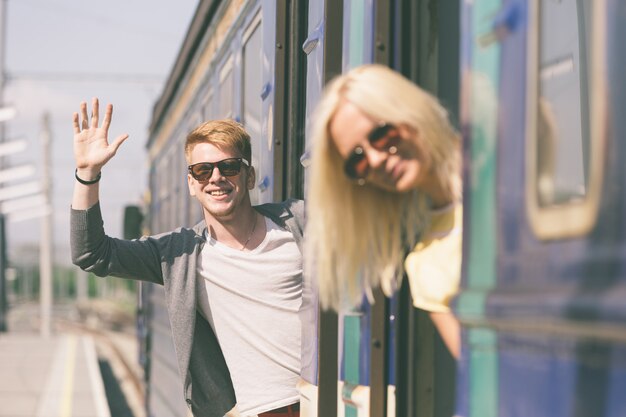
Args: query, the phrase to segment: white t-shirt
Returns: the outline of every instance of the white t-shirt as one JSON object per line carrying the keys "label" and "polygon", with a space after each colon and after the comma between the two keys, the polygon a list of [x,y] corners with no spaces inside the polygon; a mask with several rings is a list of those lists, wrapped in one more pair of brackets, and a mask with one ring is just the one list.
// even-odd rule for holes
{"label": "white t-shirt", "polygon": [[237,400],[237,407],[242,416],[254,415],[296,402],[299,398],[296,386],[300,370],[300,347],[301,325],[298,313],[301,305],[302,287],[302,255],[291,233],[281,228],[269,219],[265,217],[267,233],[264,240],[258,247],[246,252],[228,247],[208,236],[198,263],[198,309],[211,325],[221,346],[233,383]]}

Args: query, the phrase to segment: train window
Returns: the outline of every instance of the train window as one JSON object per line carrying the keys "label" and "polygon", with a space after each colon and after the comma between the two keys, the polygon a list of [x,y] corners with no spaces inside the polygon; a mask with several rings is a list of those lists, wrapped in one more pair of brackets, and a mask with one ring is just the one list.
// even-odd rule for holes
{"label": "train window", "polygon": [[165,229],[172,229],[176,227],[178,215],[177,210],[178,199],[177,192],[177,179],[175,174],[177,171],[177,155],[175,151],[175,146],[169,146],[166,157],[168,161],[167,164],[167,170],[168,174],[166,179],[167,195],[167,207],[168,205]]}
{"label": "train window", "polygon": [[[200,110],[197,110],[194,114],[190,119],[187,125],[188,126],[186,132],[190,132],[196,128],[203,123],[204,119],[204,109]],[[181,138],[181,142],[179,146],[178,150],[183,150],[186,136],[186,133],[183,133],[177,136]]]}
{"label": "train window", "polygon": [[605,12],[604,1],[531,1],[530,15],[536,24],[529,24],[529,35],[528,74],[529,96],[527,102],[527,126],[528,162],[527,195],[529,219],[536,236],[545,239],[563,238],[587,233],[593,226],[596,219],[602,179],[601,161],[605,138],[602,121],[604,113],[605,79],[602,75],[604,66],[603,47],[604,25],[602,21]]}
{"label": "train window", "polygon": [[169,154],[170,162],[170,173],[169,177],[170,183],[170,197],[171,205],[169,223],[169,228],[175,228],[180,224],[181,212],[180,207],[182,206],[182,202],[180,199],[179,175],[178,175],[180,164],[178,151],[176,142],[174,142],[171,147]]}
{"label": "train window", "polygon": [[183,131],[173,136],[178,138],[176,148],[178,167],[176,173],[176,180],[180,188],[178,197],[179,207],[178,212],[181,217],[176,224],[179,225],[183,224],[187,226],[193,226],[202,219],[202,206],[198,203],[197,199],[189,194],[187,183],[187,162],[184,151],[187,134],[185,132],[190,132],[200,125],[205,119],[205,107],[206,103],[202,103],[202,107],[191,117],[184,132]]}
{"label": "train window", "polygon": [[212,90],[209,90],[202,105],[202,113],[203,119],[204,121],[211,120],[213,115],[213,94]]}
{"label": "train window", "polygon": [[342,64],[343,72],[359,65],[372,62],[373,58],[373,41],[374,21],[373,17],[374,11],[374,5],[372,1],[352,0],[344,0],[343,27],[344,27],[343,34]]}
{"label": "train window", "polygon": [[[243,85],[242,92],[243,118],[242,122],[250,135],[253,153],[252,158],[252,164],[255,168],[257,173],[257,179],[261,179],[268,170],[261,162],[265,159],[258,156],[268,147],[263,145],[262,140],[262,102],[261,95],[263,87],[263,82],[262,80],[263,72],[259,70],[259,62],[262,62],[262,33],[261,16],[259,13],[246,30],[243,37],[243,49],[242,53],[243,57],[242,67]],[[253,204],[258,204],[260,201],[260,195],[261,189],[257,186],[249,193]]]}
{"label": "train window", "polygon": [[156,232],[159,233],[167,230],[168,224],[167,225],[169,203],[168,201],[169,197],[168,180],[167,182],[168,176],[169,168],[167,155],[163,155],[157,164],[158,167],[157,171],[159,179],[158,180],[158,200],[159,212],[157,228]]}
{"label": "train window", "polygon": [[[184,178],[185,184],[184,191],[187,195],[188,205],[188,222],[189,226],[192,226],[199,222],[203,217],[203,210],[202,206],[197,199],[189,194],[187,185],[187,179],[186,168]],[[181,200],[184,198],[181,196]]]}
{"label": "train window", "polygon": [[234,113],[233,110],[233,92],[234,88],[233,65],[233,60],[231,55],[225,62],[221,69],[219,78],[220,82],[219,91],[219,100],[218,98],[219,112],[218,117],[223,118],[232,118]]}

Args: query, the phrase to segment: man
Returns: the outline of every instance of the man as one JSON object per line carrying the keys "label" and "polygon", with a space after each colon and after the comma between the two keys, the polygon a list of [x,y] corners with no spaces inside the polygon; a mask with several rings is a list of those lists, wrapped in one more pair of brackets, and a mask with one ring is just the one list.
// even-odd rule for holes
{"label": "man", "polygon": [[186,400],[194,417],[247,416],[299,416],[296,386],[300,369],[300,324],[298,313],[301,303],[302,279],[302,260],[300,246],[302,238],[304,210],[302,201],[289,200],[282,203],[252,207],[249,194],[255,183],[255,172],[251,164],[250,137],[240,125],[229,120],[207,122],[190,133],[185,144],[189,191],[203,207],[204,220],[191,229],[181,228],[171,232],[130,241],[112,238],[105,234],[100,210],[98,185],[102,168],[115,154],[128,135],[123,134],[109,144],[107,136],[112,116],[112,106],[108,105],[100,127],[98,100],[94,98],[91,119],[87,113],[87,105],[83,101],[73,119],[76,178],[71,211],[71,241],[73,262],[83,269],[99,276],[115,276],[152,282],[164,285],[168,310]]}

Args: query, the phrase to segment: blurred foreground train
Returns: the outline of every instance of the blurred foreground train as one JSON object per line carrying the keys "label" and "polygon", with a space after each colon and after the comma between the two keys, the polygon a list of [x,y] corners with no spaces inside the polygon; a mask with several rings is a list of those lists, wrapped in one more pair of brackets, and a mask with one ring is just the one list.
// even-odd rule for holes
{"label": "blurred foreground train", "polygon": [[[355,313],[341,314],[319,311],[317,335],[304,335],[301,412],[303,417],[461,416],[466,417],[614,417],[626,415],[626,199],[626,115],[626,84],[622,78],[626,64],[626,1],[614,0],[201,0],[163,93],[154,108],[148,143],[150,180],[145,226],[151,234],[198,222],[202,211],[188,196],[182,143],[188,131],[205,119],[231,117],[243,123],[253,139],[253,161],[259,181],[253,195],[254,204],[306,195],[309,121],[324,84],[336,74],[363,63],[378,62],[396,69],[441,99],[464,135],[464,255],[462,289],[453,306],[463,325],[463,358],[456,364],[447,353],[426,314],[412,307],[405,287],[391,301],[377,294],[377,302]],[[185,416],[187,407],[179,394],[178,374],[162,288],[143,285],[139,332],[146,378],[146,410],[153,417]]]}

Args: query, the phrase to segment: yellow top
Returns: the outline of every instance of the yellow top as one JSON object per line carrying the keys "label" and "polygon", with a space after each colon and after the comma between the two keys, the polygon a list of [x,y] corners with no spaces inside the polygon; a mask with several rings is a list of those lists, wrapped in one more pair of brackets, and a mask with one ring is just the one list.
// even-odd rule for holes
{"label": "yellow top", "polygon": [[409,281],[414,307],[433,312],[450,312],[449,304],[454,295],[458,292],[460,282],[462,250],[462,203],[457,203],[433,212],[431,216],[431,223],[423,238],[405,260],[405,268]]}

